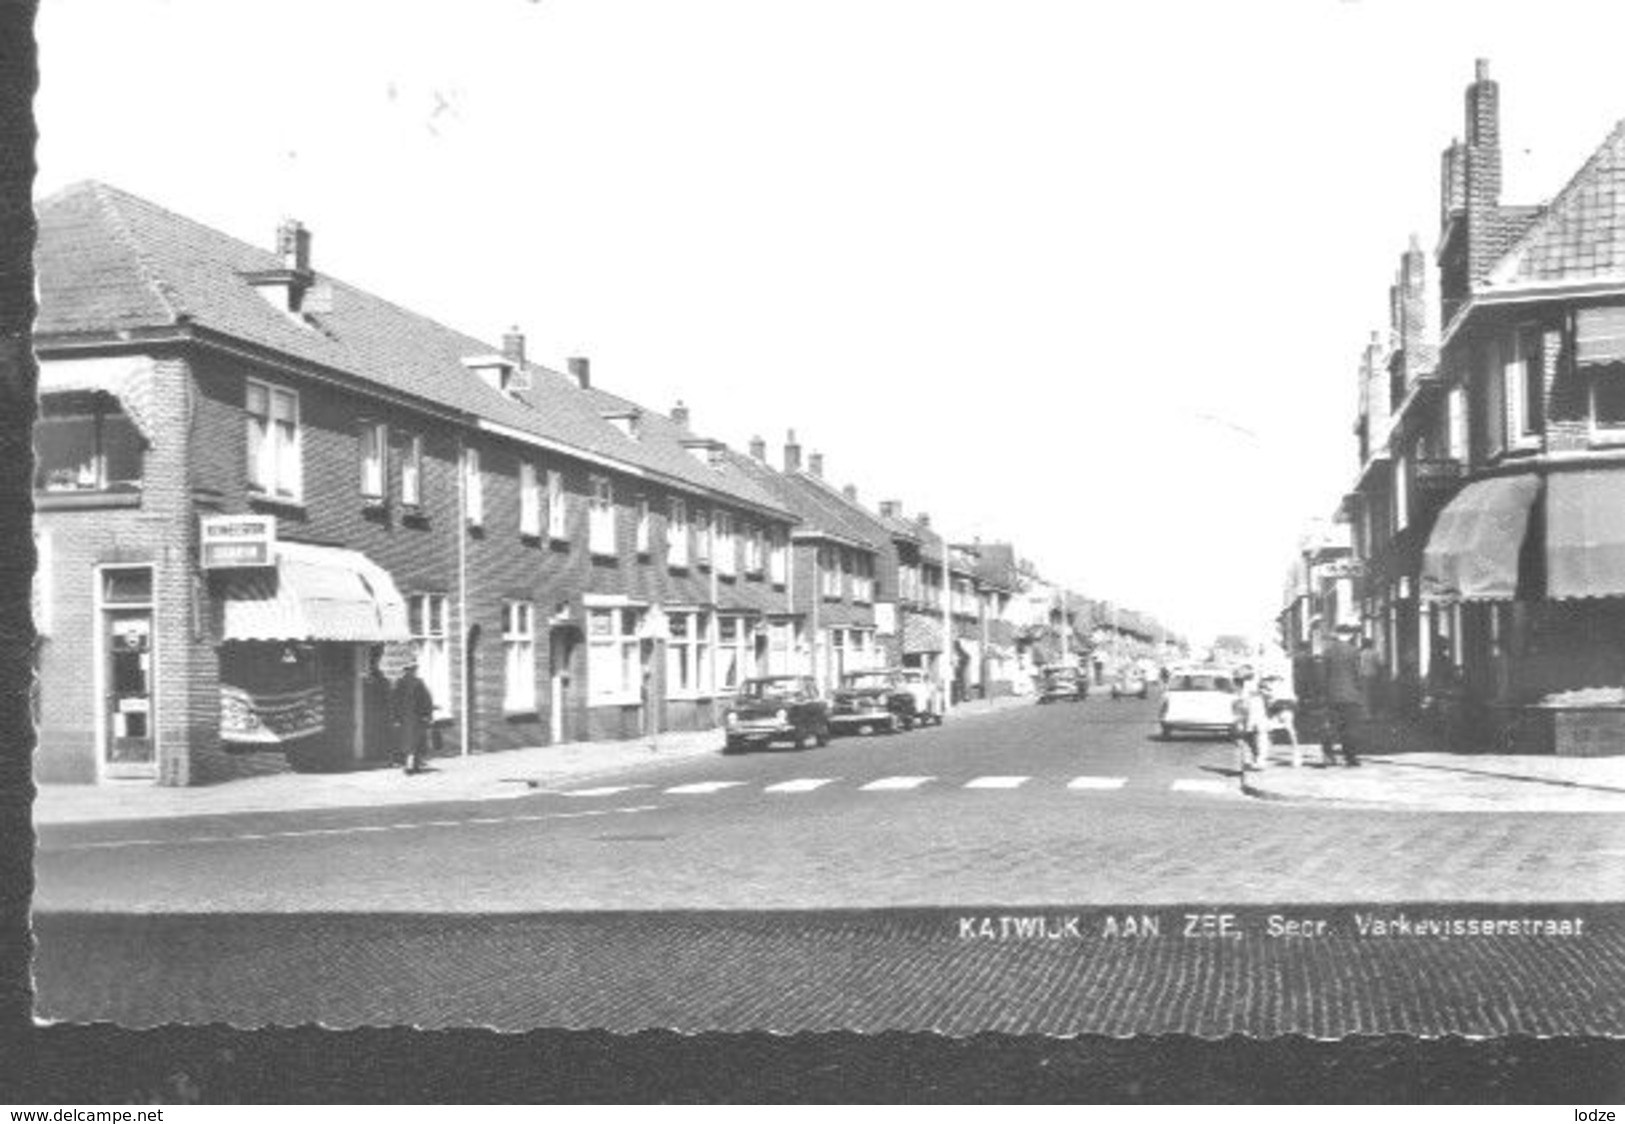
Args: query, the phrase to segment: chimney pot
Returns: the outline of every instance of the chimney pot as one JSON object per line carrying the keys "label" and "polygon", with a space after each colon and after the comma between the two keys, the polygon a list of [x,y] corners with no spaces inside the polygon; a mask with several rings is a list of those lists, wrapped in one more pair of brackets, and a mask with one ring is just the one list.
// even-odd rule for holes
{"label": "chimney pot", "polygon": [[685,428],[689,427],[690,417],[689,409],[682,400],[678,400],[671,411],[671,418],[677,424]]}
{"label": "chimney pot", "polygon": [[310,272],[310,258],[311,234],[298,219],[286,219],[279,226],[277,232],[277,251],[285,268],[300,272]]}
{"label": "chimney pot", "polygon": [[503,335],[502,344],[502,352],[505,358],[518,367],[523,367],[526,361],[526,337],[516,325]]}
{"label": "chimney pot", "polygon": [[901,501],[894,499],[882,500],[880,506],[880,511],[883,516],[890,518],[901,518],[903,509]]}
{"label": "chimney pot", "polygon": [[572,357],[567,360],[568,373],[577,381],[579,387],[584,390],[591,388],[590,360],[585,357]]}
{"label": "chimney pot", "polygon": [[795,430],[788,430],[787,442],[784,448],[784,472],[799,472],[801,465],[801,446],[796,440]]}
{"label": "chimney pot", "polygon": [[765,440],[759,436],[753,436],[749,444],[749,455],[754,459],[758,461],[766,461],[766,447]]}
{"label": "chimney pot", "polygon": [[1475,59],[1475,80],[1483,81],[1489,78],[1489,60],[1484,58]]}
{"label": "chimney pot", "polygon": [[843,489],[843,494],[847,500],[856,503],[858,499],[858,494],[857,487],[853,484],[846,484]]}
{"label": "chimney pot", "polygon": [[930,528],[931,522],[929,514],[921,512],[916,518],[916,522],[923,528]]}
{"label": "chimney pot", "polygon": [[821,452],[814,452],[809,455],[808,462],[809,472],[816,477],[822,478],[823,474],[823,456]]}

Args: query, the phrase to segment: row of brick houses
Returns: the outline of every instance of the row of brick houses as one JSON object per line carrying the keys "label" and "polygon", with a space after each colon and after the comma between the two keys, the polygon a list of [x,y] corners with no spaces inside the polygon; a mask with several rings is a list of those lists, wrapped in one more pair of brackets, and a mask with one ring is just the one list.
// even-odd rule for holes
{"label": "row of brick houses", "polygon": [[744,455],[698,433],[683,405],[663,415],[597,387],[584,358],[557,372],[530,360],[516,329],[495,348],[317,271],[308,230],[284,223],[273,249],[255,247],[103,184],[81,183],[40,202],[38,250],[40,406],[36,482],[39,780],[77,782],[129,779],[181,786],[281,768],[353,768],[388,757],[383,681],[415,661],[431,690],[447,752],[467,753],[714,726],[745,677],[808,672],[830,686],[846,671],[902,663],[951,674],[958,696],[1017,687],[1014,553],[1007,544],[953,544],[892,500],[873,511],[826,482],[816,453],[804,465],[793,433],[773,466],[760,439]]}
{"label": "row of brick houses", "polygon": [[[1390,296],[1390,333],[1372,338],[1360,363],[1359,472],[1337,515],[1347,524],[1358,621],[1383,661],[1382,699],[1402,714],[1447,703],[1474,745],[1573,755],[1625,750],[1625,120],[1616,126],[1565,186],[1544,205],[1513,205],[1502,201],[1499,90],[1481,59],[1465,97],[1466,134],[1444,150],[1435,278],[1417,238],[1403,254]],[[1311,613],[1327,622],[1346,617],[1347,586],[1335,580],[1318,590],[1342,590],[1343,602]],[[1301,646],[1310,641],[1301,608],[1282,631]]]}

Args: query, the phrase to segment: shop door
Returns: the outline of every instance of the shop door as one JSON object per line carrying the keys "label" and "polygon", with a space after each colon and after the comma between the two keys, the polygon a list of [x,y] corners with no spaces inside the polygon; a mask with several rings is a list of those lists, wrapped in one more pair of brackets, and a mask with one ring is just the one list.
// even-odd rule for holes
{"label": "shop door", "polygon": [[116,778],[150,778],[156,776],[156,750],[153,701],[154,673],[152,635],[153,615],[151,609],[121,609],[104,611],[105,709],[103,775]]}

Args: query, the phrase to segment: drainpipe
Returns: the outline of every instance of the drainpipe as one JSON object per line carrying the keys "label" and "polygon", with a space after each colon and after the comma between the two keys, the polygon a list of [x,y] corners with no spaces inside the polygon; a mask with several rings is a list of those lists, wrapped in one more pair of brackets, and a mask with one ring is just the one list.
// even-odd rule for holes
{"label": "drainpipe", "polygon": [[458,543],[457,586],[460,668],[458,679],[461,685],[462,706],[463,713],[460,725],[460,755],[467,757],[472,753],[470,719],[467,703],[473,687],[467,682],[469,655],[467,648],[469,639],[467,595],[467,549],[468,537],[467,514],[467,492],[468,482],[466,438],[459,433],[457,458],[458,498],[457,529]]}

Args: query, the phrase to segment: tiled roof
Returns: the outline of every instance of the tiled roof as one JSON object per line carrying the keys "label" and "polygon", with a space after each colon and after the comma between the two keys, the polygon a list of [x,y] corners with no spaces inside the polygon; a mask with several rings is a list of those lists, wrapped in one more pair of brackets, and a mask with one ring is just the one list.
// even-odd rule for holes
{"label": "tiled roof", "polygon": [[[495,389],[468,370],[462,360],[500,349],[321,273],[315,284],[331,289],[330,311],[316,311],[298,319],[274,308],[243,274],[281,268],[279,256],[102,183],[86,182],[70,186],[40,202],[37,265],[41,297],[35,336],[47,347],[53,337],[84,335],[111,336],[122,331],[192,326],[345,374],[450,411],[506,426],[532,436],[626,466],[698,483],[697,474],[673,459],[664,448],[631,440],[600,416],[595,402],[567,375],[528,363],[531,390],[522,403]],[[728,481],[700,484],[760,506],[765,499],[753,488],[735,492]]]}
{"label": "tiled roof", "polygon": [[819,481],[803,473],[781,473],[762,461],[730,450],[725,456],[735,470],[751,479],[754,484],[775,497],[802,521],[800,531],[821,534],[875,551],[881,545],[876,536],[830,501]]}
{"label": "tiled roof", "polygon": [[1535,282],[1572,281],[1625,276],[1625,120],[1621,121],[1557,196],[1514,241],[1491,272],[1488,288]]}

